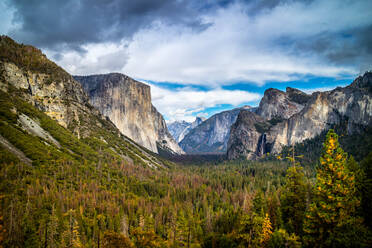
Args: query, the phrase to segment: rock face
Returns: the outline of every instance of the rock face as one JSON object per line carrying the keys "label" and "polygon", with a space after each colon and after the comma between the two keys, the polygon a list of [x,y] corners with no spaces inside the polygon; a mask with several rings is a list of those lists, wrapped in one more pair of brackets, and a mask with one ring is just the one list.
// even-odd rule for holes
{"label": "rock face", "polygon": [[129,137],[139,144],[147,148],[152,151],[157,153],[159,148],[170,150],[176,153],[184,153],[174,140],[168,130],[164,119],[152,104],[151,99],[150,86],[144,84],[134,80],[125,75],[117,73],[109,73],[111,74],[84,76],[75,76],[74,78],[81,83],[85,90],[89,95],[89,102],[101,112],[105,116],[109,118],[123,134]]}
{"label": "rock face", "polygon": [[183,139],[179,144],[183,150],[187,153],[192,154],[212,154],[225,153],[227,149],[227,144],[229,137],[230,133],[229,131],[231,126],[236,120],[239,113],[242,109],[251,109],[251,107],[247,106],[246,107],[234,109],[229,111],[225,111],[214,115],[203,122],[195,128],[191,130]]}
{"label": "rock face", "polygon": [[[98,111],[94,109],[90,106],[88,97],[79,83],[74,80],[69,74],[48,59],[37,49],[31,46],[19,45],[9,38],[5,36],[0,36],[0,49],[2,53],[0,61],[0,88],[5,91],[9,91],[7,82],[17,89],[21,89],[23,93],[22,97],[52,118],[58,121],[60,125],[73,131],[79,137],[85,137],[89,135],[89,127],[80,124],[88,121],[85,113],[89,112],[99,115]],[[32,64],[21,59],[32,57],[38,63]],[[24,53],[23,56],[17,57],[17,53]]]}
{"label": "rock face", "polygon": [[[287,88],[287,93],[276,89],[271,88],[266,90],[257,110],[257,114],[264,118],[269,120],[274,118],[281,119],[287,119],[293,115],[301,111],[304,106],[298,102],[305,101],[304,104],[308,100],[308,96],[304,93],[298,90],[291,88]],[[302,98],[302,95],[304,95],[307,97]],[[293,99],[298,99],[297,102]]]}
{"label": "rock face", "polygon": [[264,122],[263,118],[253,112],[245,110],[241,110],[239,114],[235,123],[231,127],[230,135],[228,143],[227,157],[231,159],[235,158],[242,157],[249,159],[256,159],[261,153],[261,155],[266,152],[263,146],[265,143],[259,141],[265,139],[265,135],[261,134],[256,128],[256,123],[260,122]]}
{"label": "rock face", "polygon": [[[279,153],[283,146],[291,145],[319,135],[323,131],[328,129],[333,125],[337,125],[344,121],[347,121],[347,132],[350,134],[357,132],[363,127],[372,125],[372,73],[368,72],[358,78],[350,85],[343,88],[339,87],[331,91],[323,92],[315,92],[310,96],[291,88],[289,88],[283,97],[283,92],[276,92],[275,95],[279,95],[279,100],[280,104],[275,104],[275,101],[264,97],[262,101],[268,101],[260,104],[260,108],[258,112],[265,120],[261,120],[252,118],[239,118],[231,130],[228,151],[228,158],[233,159],[240,157],[252,158],[255,157],[251,153],[255,143],[264,149],[254,151],[256,156],[263,154],[261,151],[273,153]],[[274,116],[281,116],[283,120],[275,120]],[[261,139],[257,139],[257,132],[261,134]],[[251,128],[253,124],[256,128]]]}
{"label": "rock face", "polygon": [[184,137],[188,134],[190,130],[194,128],[207,119],[203,117],[196,117],[195,121],[194,122],[178,121],[173,122],[169,124],[168,125],[168,129],[171,134],[178,143],[181,142]]}

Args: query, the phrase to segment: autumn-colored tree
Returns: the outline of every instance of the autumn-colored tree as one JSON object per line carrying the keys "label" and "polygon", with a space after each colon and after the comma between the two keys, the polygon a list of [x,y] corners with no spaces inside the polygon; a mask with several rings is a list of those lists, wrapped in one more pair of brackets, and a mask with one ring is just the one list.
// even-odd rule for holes
{"label": "autumn-colored tree", "polygon": [[264,218],[255,214],[251,215],[245,214],[242,216],[239,224],[238,233],[233,232],[233,236],[235,236],[238,242],[243,247],[264,247],[267,245],[272,233],[272,227],[270,219],[268,214],[266,213]]}
{"label": "autumn-colored tree", "polygon": [[305,177],[303,172],[303,168],[298,166],[293,166],[287,169],[286,182],[283,188],[281,195],[281,203],[280,210],[281,208],[282,219],[284,223],[285,229],[290,233],[295,233],[298,235],[302,235],[302,227],[306,209],[307,191],[305,180]]}
{"label": "autumn-colored tree", "polygon": [[155,230],[143,230],[143,229],[139,227],[132,230],[131,234],[133,237],[133,239],[135,247],[140,248],[156,248],[163,247],[164,243],[162,239],[153,231]]}
{"label": "autumn-colored tree", "polygon": [[102,248],[132,248],[134,247],[130,239],[123,234],[116,233],[112,231],[106,231],[104,234],[103,240],[103,244]]}
{"label": "autumn-colored tree", "polygon": [[326,140],[323,146],[323,153],[320,159],[320,164],[317,169],[316,184],[314,190],[314,198],[306,215],[304,224],[305,240],[306,244],[312,247],[359,247],[356,243],[359,239],[356,228],[361,225],[361,219],[355,216],[356,210],[360,203],[360,199],[356,195],[355,177],[348,169],[346,165],[347,161],[347,155],[339,146],[337,134],[331,129],[326,136]]}
{"label": "autumn-colored tree", "polygon": [[270,219],[267,213],[266,214],[262,224],[262,232],[260,234],[260,242],[262,246],[265,246],[271,237],[272,233],[272,228]]}
{"label": "autumn-colored tree", "polygon": [[68,229],[63,233],[62,238],[62,247],[75,248],[79,248],[83,247],[83,244],[81,243],[78,223],[73,215],[75,213],[74,212],[71,208],[66,214],[69,218],[68,225]]}

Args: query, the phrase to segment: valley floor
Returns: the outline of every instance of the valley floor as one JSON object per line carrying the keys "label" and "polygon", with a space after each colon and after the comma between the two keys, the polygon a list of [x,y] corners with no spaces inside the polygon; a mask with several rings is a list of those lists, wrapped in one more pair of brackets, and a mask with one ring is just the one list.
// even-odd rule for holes
{"label": "valley floor", "polygon": [[[1,204],[1,241],[4,247],[200,247],[296,247],[307,246],[312,247],[321,237],[325,247],[341,243],[351,247],[367,247],[370,243],[368,236],[370,231],[363,220],[371,217],[370,212],[364,205],[368,193],[358,190],[367,182],[359,174],[370,174],[370,168],[365,172],[353,161],[350,169],[354,174],[354,184],[339,183],[344,190],[355,185],[355,196],[362,204],[355,202],[355,206],[345,206],[345,211],[353,211],[351,222],[358,224],[351,233],[345,234],[344,226],[334,226],[341,236],[333,233],[334,237],[313,234],[309,228],[319,229],[321,224],[306,217],[312,214],[312,209],[319,193],[313,185],[319,186],[319,172],[316,180],[314,166],[294,167],[285,160],[276,160],[256,162],[243,161],[227,162],[212,162],[196,165],[172,165],[168,168],[156,169],[125,162],[116,161],[101,163],[72,163],[66,160],[52,162],[36,166],[19,162],[15,158],[2,156],[0,176]],[[322,202],[330,212],[335,207],[332,203]],[[371,154],[360,166],[365,169],[371,158]],[[338,193],[326,187],[329,198]],[[346,204],[342,199],[339,203]]]}

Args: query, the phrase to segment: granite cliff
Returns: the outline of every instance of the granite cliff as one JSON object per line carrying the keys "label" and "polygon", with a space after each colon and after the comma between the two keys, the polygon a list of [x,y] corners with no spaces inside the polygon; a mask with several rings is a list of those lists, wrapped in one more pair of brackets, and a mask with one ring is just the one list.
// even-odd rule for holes
{"label": "granite cliff", "polygon": [[151,97],[150,86],[139,82],[125,75],[118,73],[109,73],[111,74],[84,76],[75,76],[74,78],[80,82],[89,96],[89,102],[101,112],[105,116],[109,118],[123,134],[129,137],[139,144],[156,153],[158,152],[158,149],[163,149],[180,154],[183,154],[182,150],[174,140],[168,130],[164,119],[162,116],[151,103]]}
{"label": "granite cliff", "polygon": [[269,88],[271,89],[266,90],[257,110],[257,114],[265,119],[269,120],[274,118],[279,119],[287,119],[293,115],[301,111],[304,106],[302,105],[308,100],[308,96],[304,93],[298,90],[291,88],[287,88],[286,92],[281,91],[277,89]]}
{"label": "granite cliff", "polygon": [[258,157],[266,153],[279,153],[284,146],[289,146],[317,136],[324,131],[343,122],[347,122],[347,135],[358,132],[365,127],[372,125],[372,73],[368,72],[354,80],[352,84],[344,88],[339,87],[331,91],[321,92],[315,92],[310,96],[296,89],[288,88],[285,93],[277,90],[267,89],[256,114],[260,115],[261,119],[256,116],[249,116],[243,111],[238,118],[231,131],[227,154],[229,159],[233,159],[241,157],[250,159]]}
{"label": "granite cliff", "polygon": [[240,111],[244,109],[256,110],[248,106],[244,107],[222,112],[214,115],[209,118],[193,129],[191,129],[187,135],[183,139],[179,144],[183,150],[187,153],[192,154],[213,154],[224,153],[226,152],[227,144],[229,138],[230,132],[229,132],[231,125],[235,122]]}

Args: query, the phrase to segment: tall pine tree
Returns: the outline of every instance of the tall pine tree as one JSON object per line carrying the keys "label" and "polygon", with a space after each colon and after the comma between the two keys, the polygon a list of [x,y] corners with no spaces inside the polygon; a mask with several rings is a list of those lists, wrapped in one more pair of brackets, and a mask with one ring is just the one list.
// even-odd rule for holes
{"label": "tall pine tree", "polygon": [[323,151],[317,171],[316,184],[314,190],[314,198],[309,208],[304,222],[305,242],[309,247],[359,247],[359,240],[357,228],[361,226],[361,219],[356,216],[356,210],[361,202],[356,193],[355,177],[348,169],[346,165],[347,161],[347,155],[339,146],[337,134],[331,129],[326,136],[326,140],[323,146]]}
{"label": "tall pine tree", "polygon": [[307,196],[307,189],[304,175],[302,167],[297,166],[293,166],[288,168],[286,178],[286,183],[281,194],[281,213],[285,228],[289,233],[295,233],[300,236],[302,233],[303,220],[304,218],[307,205],[306,206]]}

